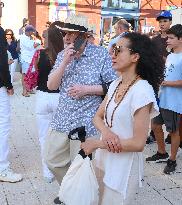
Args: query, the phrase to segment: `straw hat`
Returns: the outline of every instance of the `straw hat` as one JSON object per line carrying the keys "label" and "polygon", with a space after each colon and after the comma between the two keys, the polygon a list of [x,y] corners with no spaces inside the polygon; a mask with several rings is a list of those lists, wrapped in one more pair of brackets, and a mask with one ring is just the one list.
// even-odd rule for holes
{"label": "straw hat", "polygon": [[88,32],[88,18],[86,16],[79,14],[75,15],[77,14],[70,14],[65,21],[64,26],[61,30],[66,31],[76,31],[86,33]]}

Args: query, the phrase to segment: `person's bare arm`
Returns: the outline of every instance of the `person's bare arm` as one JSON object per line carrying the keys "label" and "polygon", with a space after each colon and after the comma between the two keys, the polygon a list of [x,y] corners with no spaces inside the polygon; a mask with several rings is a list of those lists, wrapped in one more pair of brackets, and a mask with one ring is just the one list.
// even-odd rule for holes
{"label": "person's bare arm", "polygon": [[128,139],[119,139],[117,135],[116,135],[107,128],[103,122],[103,116],[104,118],[103,111],[103,105],[105,104],[104,101],[102,106],[100,106],[99,111],[94,118],[94,123],[97,128],[102,133],[102,137],[104,134],[105,142],[102,140],[93,139],[89,139],[84,143],[82,143],[81,148],[84,149],[85,153],[88,154],[92,153],[95,150],[99,148],[103,149],[107,149],[109,151],[114,153],[117,152],[139,152],[143,151],[146,142],[146,138],[148,133],[150,120],[150,116],[151,102],[150,104],[143,107],[136,111],[134,115],[134,125],[133,132],[134,134],[132,138]]}
{"label": "person's bare arm", "polygon": [[161,85],[163,86],[174,87],[182,87],[182,80],[178,80],[176,81],[163,81]]}
{"label": "person's bare arm", "polygon": [[68,90],[68,95],[75,99],[78,99],[84,97],[82,96],[91,95],[98,95],[100,96],[104,94],[103,89],[101,85],[80,85],[79,84],[71,86]]}
{"label": "person's bare arm", "polygon": [[102,140],[93,139],[89,139],[84,143],[82,143],[81,148],[84,149],[85,153],[88,154],[89,154],[98,148],[105,149],[112,152],[121,152],[121,145],[119,139],[119,137],[110,130],[111,129],[107,127],[104,122],[104,118],[105,108],[108,96],[107,98],[107,95],[101,104],[93,120],[93,122],[95,126],[100,132],[102,136]]}

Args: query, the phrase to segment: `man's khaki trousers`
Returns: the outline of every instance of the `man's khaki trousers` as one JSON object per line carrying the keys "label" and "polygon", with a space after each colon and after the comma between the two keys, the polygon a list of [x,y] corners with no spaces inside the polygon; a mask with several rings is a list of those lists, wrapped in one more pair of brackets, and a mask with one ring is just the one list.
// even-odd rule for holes
{"label": "man's khaki trousers", "polygon": [[44,158],[46,163],[48,167],[54,175],[59,184],[60,184],[70,165],[70,163],[75,157],[79,151],[80,149],[80,141],[75,140],[73,141],[68,139],[68,137],[66,133],[62,133],[54,130],[49,130],[48,136],[47,136],[45,141]]}

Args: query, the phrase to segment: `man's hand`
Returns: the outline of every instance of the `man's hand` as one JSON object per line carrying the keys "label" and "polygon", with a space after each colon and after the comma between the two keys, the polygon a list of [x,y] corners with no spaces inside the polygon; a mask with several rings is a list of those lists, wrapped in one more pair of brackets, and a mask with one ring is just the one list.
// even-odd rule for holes
{"label": "man's hand", "polygon": [[122,151],[122,149],[119,137],[115,134],[109,129],[108,128],[106,129],[101,133],[102,135],[102,139],[104,143],[107,148],[108,151],[111,152],[115,153],[116,152],[118,153]]}
{"label": "man's hand", "polygon": [[84,85],[73,85],[72,87],[68,88],[68,95],[75,99],[78,99],[83,97],[83,96],[87,95],[87,90],[88,86]]}
{"label": "man's hand", "polygon": [[74,44],[71,44],[64,49],[64,54],[63,61],[65,65],[67,65],[73,60],[76,53],[74,49]]}
{"label": "man's hand", "polygon": [[14,89],[13,88],[11,89],[7,89],[7,92],[9,96],[12,96],[14,93]]}

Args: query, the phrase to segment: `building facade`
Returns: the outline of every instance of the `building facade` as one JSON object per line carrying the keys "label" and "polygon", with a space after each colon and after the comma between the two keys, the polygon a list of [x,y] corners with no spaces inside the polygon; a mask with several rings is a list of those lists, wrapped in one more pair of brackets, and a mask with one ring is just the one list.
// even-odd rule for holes
{"label": "building facade", "polygon": [[[158,31],[158,24],[155,19],[161,10],[171,10],[175,17],[174,22],[180,22],[177,19],[181,18],[181,12],[182,0],[15,0],[1,0],[1,2],[4,2],[4,6],[2,14],[1,23],[4,28],[12,28],[18,34],[18,29],[22,26],[22,22],[23,18],[30,18],[30,23],[36,27],[40,34],[42,34],[42,32],[45,28],[46,21],[52,21],[59,20],[64,21],[66,17],[72,13],[81,13],[88,16],[89,20],[89,24],[95,25],[98,39],[108,32],[112,32],[113,28],[113,25],[118,19],[123,18],[130,22],[134,30],[139,30],[147,33],[152,26]],[[11,20],[13,17],[13,21]]]}
{"label": "building facade", "polygon": [[174,14],[173,23],[174,24],[180,16],[178,12],[175,11],[179,9],[182,7],[182,0],[141,0],[140,11],[140,20],[139,24],[141,29],[142,30],[147,32],[151,27],[154,27],[157,31],[159,28],[158,29],[158,24],[156,21],[156,17],[161,11],[162,10],[172,10],[170,11]]}

